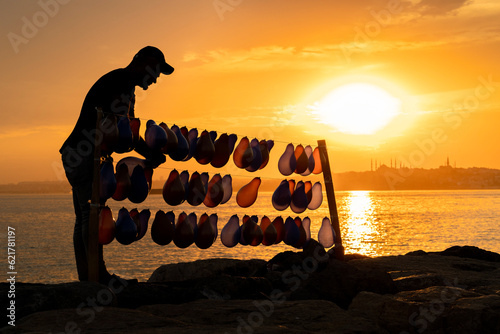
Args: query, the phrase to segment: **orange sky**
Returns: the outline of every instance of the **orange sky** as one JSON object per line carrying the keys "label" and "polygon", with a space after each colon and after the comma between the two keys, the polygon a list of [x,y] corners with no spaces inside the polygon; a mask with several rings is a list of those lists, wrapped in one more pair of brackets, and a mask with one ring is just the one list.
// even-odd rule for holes
{"label": "orange sky", "polygon": [[[150,119],[192,127],[276,140],[272,163],[278,160],[287,142],[315,145],[317,139],[327,139],[333,172],[369,169],[371,157],[389,165],[392,158],[416,163],[415,167],[434,168],[445,163],[447,155],[459,167],[481,167],[500,168],[500,111],[500,20],[500,4],[497,0],[385,1],[255,0],[193,0],[147,1],[45,0],[29,2],[4,1],[0,23],[2,31],[0,92],[2,120],[0,124],[1,156],[0,183],[63,179],[58,149],[73,127],[88,89],[100,76],[113,69],[126,66],[137,51],[146,44],[159,47],[176,70],[145,92],[137,88],[136,114],[144,120]],[[343,135],[331,127],[312,119],[309,108],[335,86],[355,80],[366,80],[376,83],[404,100],[404,110],[398,121],[375,136]],[[168,160],[156,176],[167,175],[173,164]]]}

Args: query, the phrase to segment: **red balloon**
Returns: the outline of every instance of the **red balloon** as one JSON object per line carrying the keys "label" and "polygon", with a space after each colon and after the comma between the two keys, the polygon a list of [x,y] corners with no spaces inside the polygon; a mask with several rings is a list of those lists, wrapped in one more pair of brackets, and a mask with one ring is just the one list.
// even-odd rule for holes
{"label": "red balloon", "polygon": [[241,188],[240,189],[237,194],[236,197],[237,204],[241,207],[245,208],[250,206],[254,204],[257,198],[258,194],[258,190],[262,180],[258,177],[256,177],[249,183]]}
{"label": "red balloon", "polygon": [[98,239],[100,244],[105,245],[110,243],[114,240],[115,236],[115,232],[116,228],[114,219],[112,213],[111,209],[107,206],[100,209],[99,216],[99,234]]}

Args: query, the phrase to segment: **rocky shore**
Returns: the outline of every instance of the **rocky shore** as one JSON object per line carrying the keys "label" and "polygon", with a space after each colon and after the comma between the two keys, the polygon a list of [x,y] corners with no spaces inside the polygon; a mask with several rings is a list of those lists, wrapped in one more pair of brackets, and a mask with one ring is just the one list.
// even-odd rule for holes
{"label": "rocky shore", "polygon": [[[257,260],[214,259],[160,266],[151,276],[148,282],[132,283],[113,279],[108,286],[87,282],[77,282],[58,284],[40,284],[16,283],[16,326],[7,326],[0,329],[0,333],[500,333],[500,255],[470,246],[456,246],[441,252],[416,251],[405,255],[370,258],[352,254],[340,261],[313,240],[303,251],[280,253],[269,261]],[[0,286],[2,296],[7,295],[9,285],[3,282]]]}

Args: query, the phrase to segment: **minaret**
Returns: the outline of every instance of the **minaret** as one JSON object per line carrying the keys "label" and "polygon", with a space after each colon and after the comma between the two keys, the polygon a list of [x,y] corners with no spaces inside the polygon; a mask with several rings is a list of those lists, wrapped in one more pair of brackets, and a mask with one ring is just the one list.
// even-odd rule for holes
{"label": "minaret", "polygon": [[447,160],[446,165],[448,167],[450,167],[449,160],[449,156],[447,156]]}

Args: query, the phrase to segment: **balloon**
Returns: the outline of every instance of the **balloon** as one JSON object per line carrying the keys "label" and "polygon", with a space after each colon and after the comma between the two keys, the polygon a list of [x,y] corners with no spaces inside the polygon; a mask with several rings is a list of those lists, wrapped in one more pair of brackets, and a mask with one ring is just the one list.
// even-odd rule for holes
{"label": "balloon", "polygon": [[139,118],[130,118],[129,121],[132,134],[133,142],[132,147],[135,147],[139,141],[140,137],[140,132],[139,134],[140,129],[140,125],[141,123]]}
{"label": "balloon", "polygon": [[131,186],[130,191],[128,195],[129,200],[134,203],[141,203],[147,198],[149,191],[149,187],[144,171],[143,167],[141,165],[137,165],[134,169],[130,178],[131,182]]}
{"label": "balloon", "polygon": [[151,150],[155,151],[159,151],[167,145],[168,141],[166,132],[163,128],[156,124],[154,120],[149,120],[146,125],[145,137],[145,141],[147,145]]}
{"label": "balloon", "polygon": [[283,241],[285,233],[284,224],[283,218],[280,215],[273,220],[272,224],[275,228],[277,232],[277,237],[275,243],[275,244],[279,244],[282,240]]}
{"label": "balloon", "polygon": [[227,202],[231,198],[232,194],[232,179],[231,175],[227,174],[222,179],[222,186],[224,194],[224,196],[220,204],[223,204]]}
{"label": "balloon", "polygon": [[229,150],[230,154],[233,153],[234,148],[238,138],[236,134],[232,134],[230,135],[229,136],[229,141],[228,139],[229,146]]}
{"label": "balloon", "polygon": [[134,144],[134,140],[130,122],[129,117],[123,116],[118,119],[117,126],[119,133],[119,140],[114,150],[115,152],[120,153],[130,152],[133,148]]}
{"label": "balloon", "polygon": [[171,128],[172,132],[176,135],[178,143],[178,144],[175,150],[167,152],[172,160],[177,161],[181,161],[185,159],[188,155],[189,153],[189,144],[177,125],[173,125]]}
{"label": "balloon", "polygon": [[312,196],[311,200],[308,205],[308,209],[312,210],[316,210],[317,209],[321,206],[323,199],[322,185],[320,182],[316,182],[313,186],[311,190]]}
{"label": "balloon", "polygon": [[126,157],[122,159],[116,164],[116,170],[118,171],[119,166],[126,164],[128,168],[129,174],[131,176],[136,166],[139,165],[144,169],[147,169],[145,160],[140,158],[134,157]]}
{"label": "balloon", "polygon": [[263,232],[263,237],[262,244],[266,246],[272,245],[276,242],[278,235],[277,236],[277,231],[275,227],[267,216],[264,216],[261,220],[261,222],[260,227]]}
{"label": "balloon", "polygon": [[203,202],[207,207],[215,207],[221,203],[224,197],[224,191],[222,183],[222,178],[220,174],[215,174],[210,181],[208,185],[206,196]]}
{"label": "balloon", "polygon": [[268,164],[269,160],[269,156],[271,148],[274,146],[274,142],[271,140],[270,140],[266,142],[265,140],[261,140],[259,143],[260,152],[262,157],[262,162],[260,167],[258,168],[261,169],[262,169]]}
{"label": "balloon", "polygon": [[295,149],[294,155],[296,159],[297,163],[295,171],[295,173],[299,174],[304,173],[307,169],[309,165],[309,161],[304,148],[303,146],[299,144]]}
{"label": "balloon", "polygon": [[237,245],[240,239],[241,231],[239,223],[239,219],[237,215],[232,215],[228,222],[223,228],[221,232],[221,241],[224,246],[229,247],[233,247]]}
{"label": "balloon", "polygon": [[100,197],[100,203],[105,203],[107,199],[113,196],[114,192],[116,191],[117,185],[117,181],[115,177],[113,165],[112,161],[106,161],[101,165],[100,174],[100,185],[99,189]]}
{"label": "balloon", "polygon": [[281,174],[285,176],[291,175],[296,169],[297,163],[294,153],[294,145],[290,143],[287,146],[284,153],[283,153],[278,162],[278,168]]}
{"label": "balloon", "polygon": [[183,161],[187,161],[193,157],[196,153],[197,148],[198,136],[198,129],[194,128],[188,131],[186,127],[181,127],[181,131],[188,142],[189,144],[189,152],[187,156],[183,159]]}
{"label": "balloon", "polygon": [[164,246],[169,244],[173,240],[174,232],[174,225],[173,221],[172,216],[165,214],[165,212],[161,210],[157,211],[151,227],[151,235],[152,239],[156,244]]}
{"label": "balloon", "polygon": [[253,159],[253,151],[251,147],[250,148],[250,143],[247,137],[245,137],[240,140],[240,142],[236,148],[233,155],[233,160],[236,166],[240,168],[244,168],[249,167]]}
{"label": "balloon", "polygon": [[230,148],[229,137],[226,133],[220,135],[218,139],[215,141],[214,146],[215,153],[210,163],[213,167],[220,168],[227,164],[231,154]]}
{"label": "balloon", "polygon": [[261,229],[253,217],[245,216],[243,220],[244,221],[241,227],[241,234],[240,243],[243,245],[248,245],[257,246],[262,242],[263,238],[263,233]]}
{"label": "balloon", "polygon": [[295,186],[296,186],[295,180],[289,180],[289,182],[288,180],[290,193],[292,196],[295,190]]}
{"label": "balloon", "polygon": [[179,177],[184,187],[185,195],[185,200],[187,200],[189,193],[189,178],[190,176],[188,171],[186,170],[182,172],[181,172]]}
{"label": "balloon", "polygon": [[290,204],[291,200],[291,195],[290,190],[289,183],[287,180],[283,180],[278,187],[277,187],[272,196],[272,203],[273,207],[277,210],[282,211],[288,208]]}
{"label": "balloon", "polygon": [[206,195],[206,190],[201,177],[199,173],[198,172],[194,172],[190,177],[189,186],[188,196],[187,200],[189,204],[193,206],[197,206],[201,204],[204,200]]}
{"label": "balloon", "polygon": [[148,224],[151,214],[150,210],[148,209],[143,209],[139,214],[138,219],[139,217],[140,228],[138,229],[138,233],[137,240],[139,240],[143,238],[146,233],[148,228]]}
{"label": "balloon", "polygon": [[251,182],[241,188],[240,189],[237,194],[236,197],[237,204],[241,207],[245,208],[250,206],[254,204],[257,198],[258,194],[258,190],[261,183],[261,179],[259,177],[255,177]]}
{"label": "balloon", "polygon": [[210,163],[213,158],[215,154],[215,149],[214,144],[212,140],[208,131],[204,130],[201,134],[197,141],[196,148],[196,152],[195,150],[194,156],[197,162],[204,165]]}
{"label": "balloon", "polygon": [[[103,118],[102,118],[96,133],[102,135],[101,150],[101,155],[111,154],[119,142],[119,132],[117,124],[117,120],[115,115],[111,113],[105,113]],[[91,139],[94,141],[94,138]]]}
{"label": "balloon", "polygon": [[307,145],[304,150],[307,156],[308,160],[308,166],[306,170],[302,173],[300,174],[303,176],[307,176],[311,174],[315,167],[315,162],[313,154],[313,150],[311,146],[309,145]]}
{"label": "balloon", "polygon": [[148,184],[148,192],[150,191],[152,187],[152,184],[153,168],[148,166],[145,169],[144,167],[144,172],[146,179],[146,180]]}
{"label": "balloon", "polygon": [[288,217],[285,222],[284,227],[284,236],[283,241],[288,245],[293,246],[299,242],[300,238],[300,230],[293,218],[289,217]]}
{"label": "balloon", "polygon": [[101,208],[99,214],[99,232],[98,239],[100,244],[105,245],[110,243],[114,240],[116,227],[114,219],[111,210],[108,206],[104,206],[106,207]]}
{"label": "balloon", "polygon": [[291,197],[291,201],[290,206],[291,210],[296,213],[301,213],[305,211],[308,205],[308,203],[307,196],[305,192],[305,185],[303,181],[298,181],[295,189]]}
{"label": "balloon", "polygon": [[198,222],[196,213],[193,212],[188,215],[187,219],[193,230],[193,236],[194,234],[193,243],[195,239],[196,239],[198,231],[198,226],[197,222]]}
{"label": "balloon", "polygon": [[177,170],[173,169],[170,173],[168,178],[164,184],[162,194],[163,194],[163,198],[166,203],[171,206],[175,206],[180,204],[184,202],[186,196],[185,191],[185,187],[183,183]]}
{"label": "balloon", "polygon": [[135,208],[131,210],[130,209],[129,214],[130,216],[136,225],[138,233],[136,237],[136,241],[140,231],[140,225],[139,216],[139,212],[137,208]]}
{"label": "balloon", "polygon": [[322,165],[320,155],[319,147],[316,147],[313,152],[313,157],[315,161],[315,166],[313,172],[313,174],[318,174],[322,173]]}
{"label": "balloon", "polygon": [[305,232],[306,236],[306,242],[308,242],[311,238],[310,225],[311,227],[311,220],[309,217],[305,217],[302,221],[302,226]]}
{"label": "balloon", "polygon": [[302,224],[302,219],[301,221],[300,217],[296,217],[294,220],[299,229],[299,233],[300,237],[299,236],[299,241],[293,245],[293,247],[298,248],[302,248],[306,242],[307,240],[307,234]]}
{"label": "balloon", "polygon": [[117,164],[116,169],[116,189],[112,196],[113,199],[119,201],[123,200],[128,197],[131,187],[131,182],[128,168],[127,164],[123,163],[124,164]]}
{"label": "balloon", "polygon": [[218,229],[217,225],[218,221],[218,217],[217,214],[214,213],[209,216],[209,221],[212,226],[212,227],[215,232],[214,241],[215,241],[218,235]]}
{"label": "balloon", "polygon": [[195,242],[196,246],[201,249],[206,249],[210,247],[214,242],[216,238],[216,231],[213,226],[208,215],[205,212],[200,218],[198,225],[198,233]]}
{"label": "balloon", "polygon": [[167,136],[167,141],[166,145],[161,148],[161,152],[165,154],[168,154],[176,150],[178,145],[178,140],[176,134],[163,122],[158,125],[165,131],[165,132]]}
{"label": "balloon", "polygon": [[131,217],[127,209],[123,207],[119,210],[118,217],[116,221],[116,232],[115,236],[117,241],[122,244],[126,245],[130,244],[136,240],[137,236],[137,227],[135,223]]}
{"label": "balloon", "polygon": [[193,227],[188,218],[186,213],[182,212],[178,218],[177,224],[175,225],[174,236],[173,240],[175,245],[180,248],[186,248],[190,246],[194,241],[194,232]]}
{"label": "balloon", "polygon": [[312,182],[310,181],[305,181],[304,184],[304,191],[306,194],[307,202],[309,206],[310,201],[311,203],[312,197]]}
{"label": "balloon", "polygon": [[257,139],[252,139],[250,146],[252,150],[253,157],[251,162],[249,166],[245,168],[247,169],[246,170],[250,172],[254,172],[260,169],[260,165],[261,166],[263,161],[262,158],[260,143]]}
{"label": "balloon", "polygon": [[322,221],[322,224],[318,233],[318,242],[325,248],[329,248],[333,246],[335,238],[335,233],[332,226],[329,218],[325,217]]}

